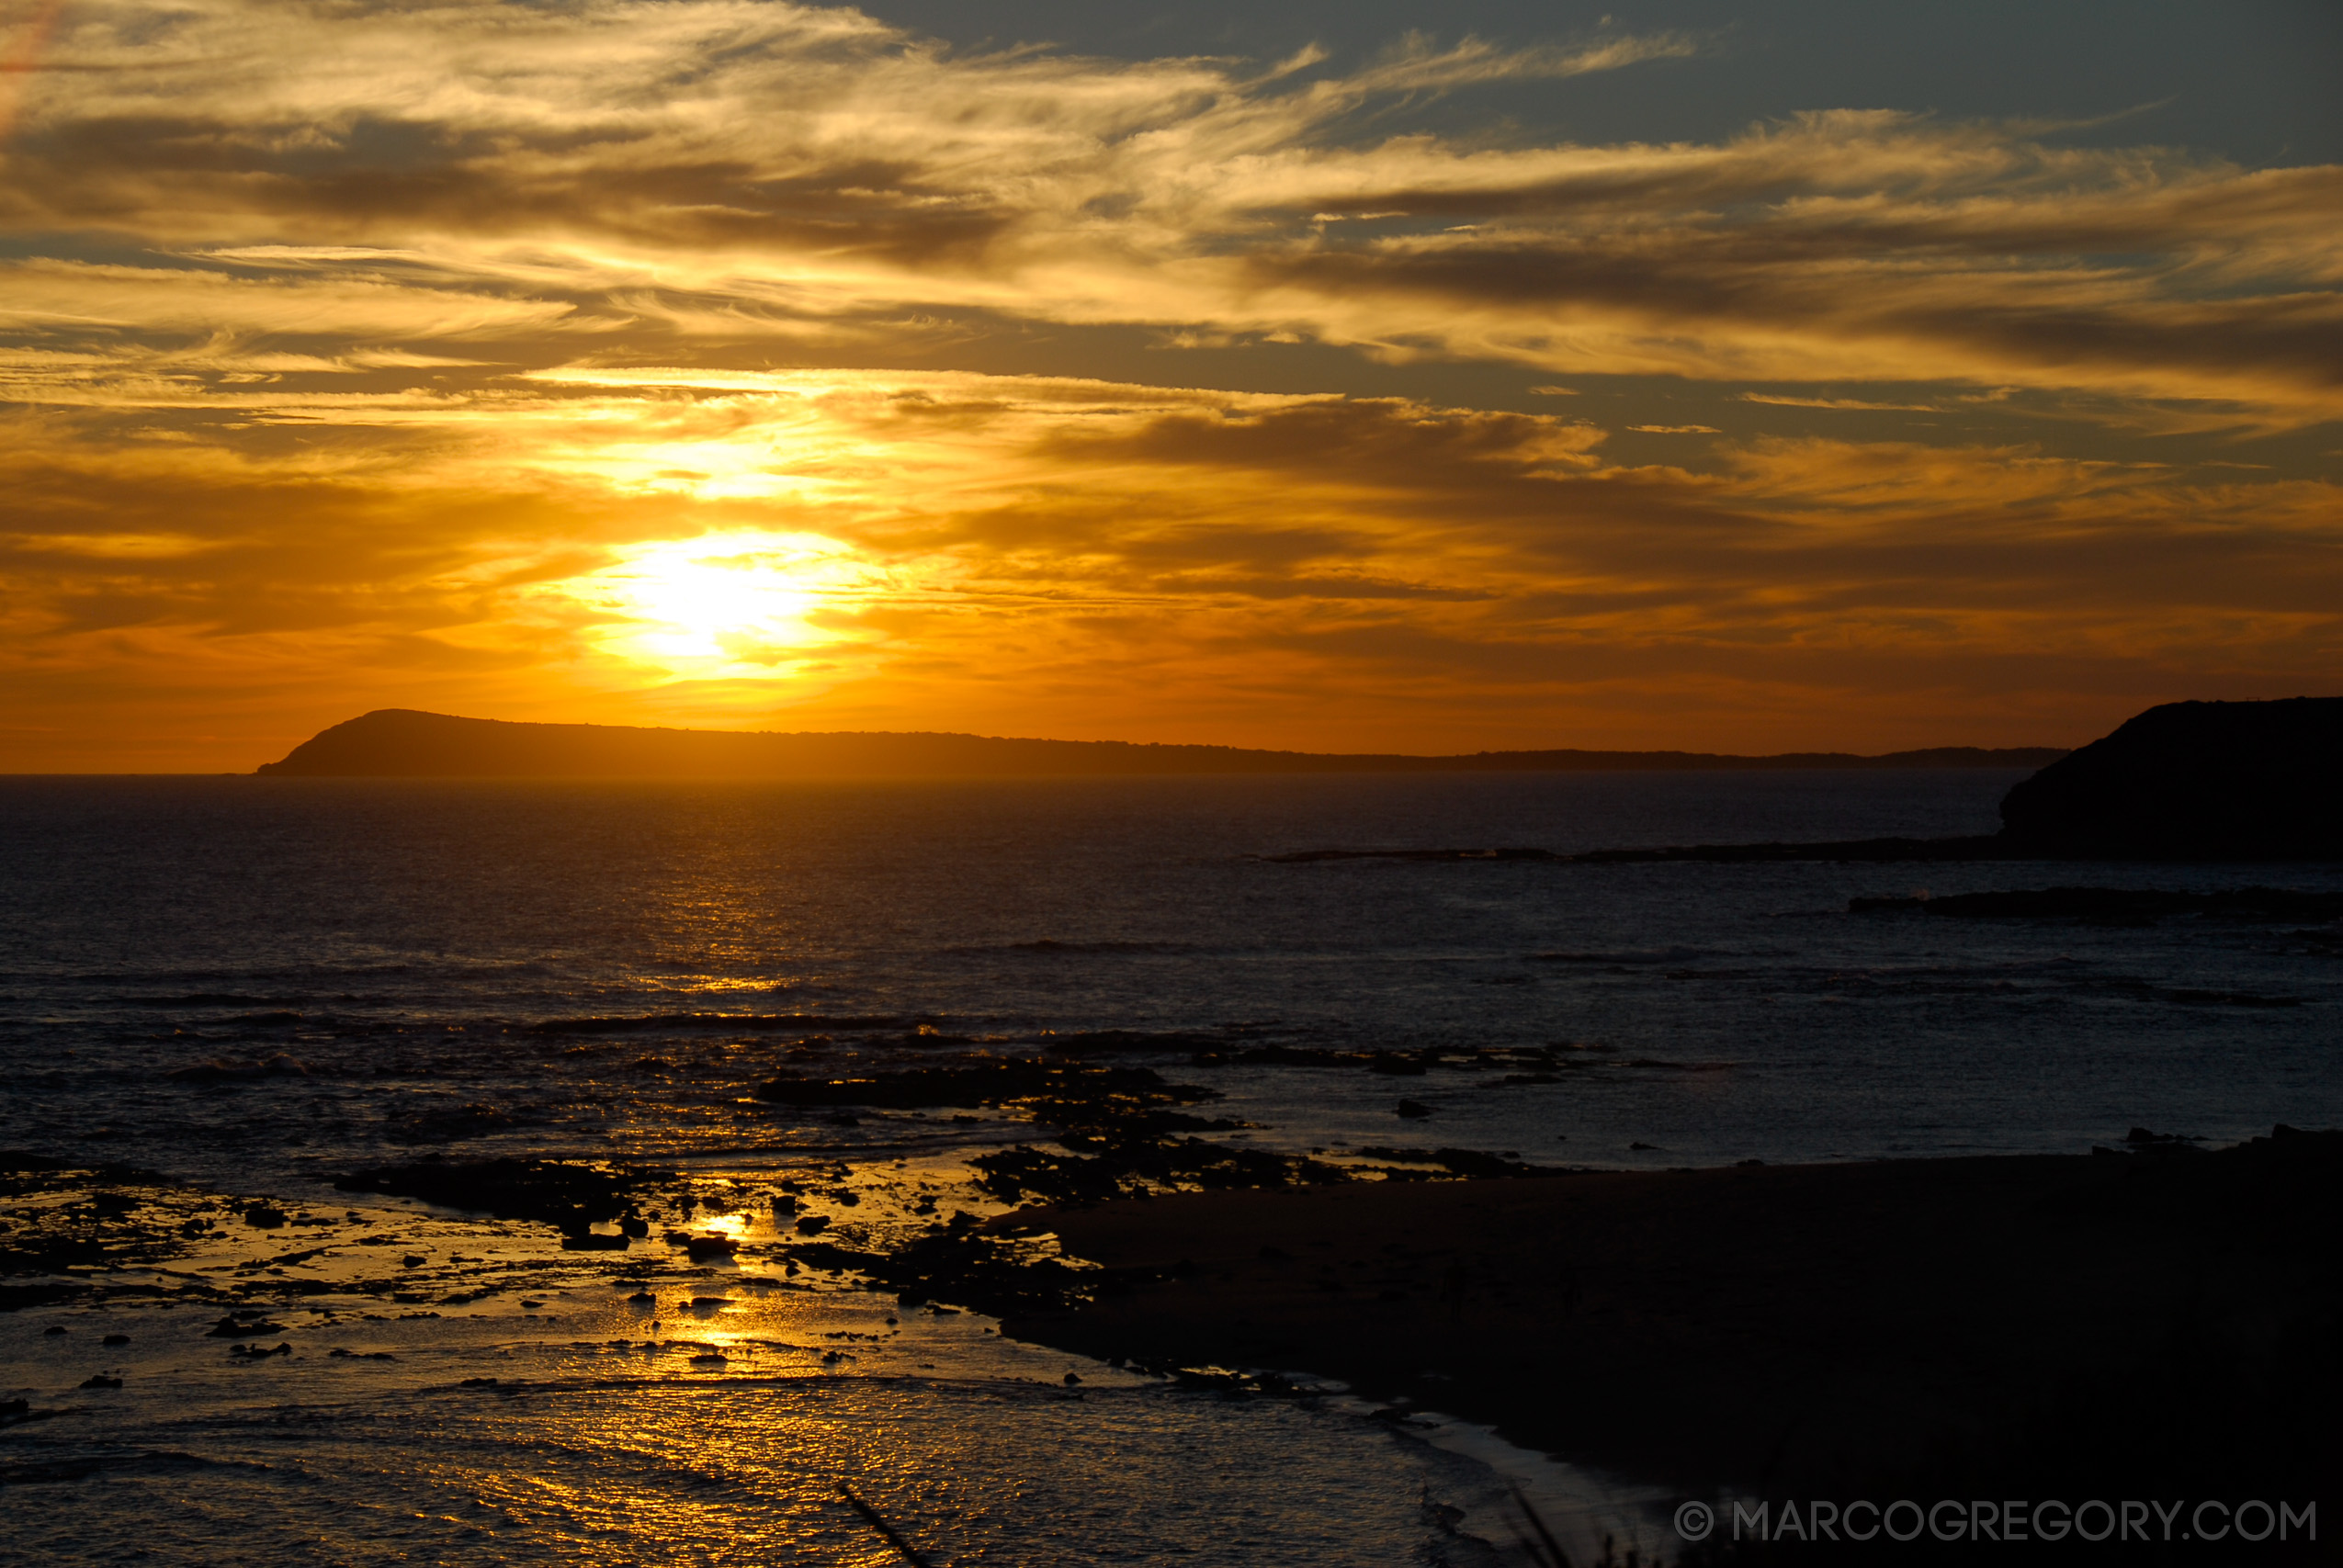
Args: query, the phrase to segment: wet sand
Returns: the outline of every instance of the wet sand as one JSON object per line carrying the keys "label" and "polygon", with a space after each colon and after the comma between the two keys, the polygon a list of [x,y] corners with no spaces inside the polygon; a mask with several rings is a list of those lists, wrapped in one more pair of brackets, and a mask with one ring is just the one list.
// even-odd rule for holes
{"label": "wet sand", "polygon": [[2338,1266],[2328,1236],[2343,1188],[2343,1134],[2292,1134],[2212,1154],[2165,1145],[2084,1157],[1989,1157],[1228,1191],[1023,1211],[992,1224],[1057,1232],[1065,1252],[1106,1269],[1092,1304],[1012,1317],[1004,1332],[1070,1350],[1159,1364],[1295,1370],[1343,1380],[1372,1398],[1495,1424],[1511,1441],[1576,1461],[1693,1490],[1957,1480],[2047,1486],[2164,1478],[2202,1496],[2231,1476],[2272,1495],[2292,1475],[2332,1477]]}

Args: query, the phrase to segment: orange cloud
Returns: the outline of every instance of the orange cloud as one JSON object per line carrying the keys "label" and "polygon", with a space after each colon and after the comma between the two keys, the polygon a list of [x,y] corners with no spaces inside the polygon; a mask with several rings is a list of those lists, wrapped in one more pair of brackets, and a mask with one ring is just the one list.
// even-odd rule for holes
{"label": "orange cloud", "polygon": [[[18,426],[4,479],[35,527],[0,539],[11,686],[74,695],[104,680],[158,703],[330,715],[361,699],[619,719],[1230,738],[1311,745],[1524,743],[1562,734],[1660,740],[1690,704],[1739,745],[1814,735],[1817,701],[1896,742],[1970,724],[2090,722],[2189,668],[2252,692],[2315,681],[2343,644],[2343,492],[2318,481],[2186,484],[2166,470],[2053,457],[2030,450],[1765,441],[1731,447],[1722,472],[1610,466],[1592,424],[1381,400],[1249,397],[1020,378],[812,373],[748,378],[584,371],[443,417],[398,403],[366,462],[153,440],[69,423]],[[319,420],[379,417],[334,401]],[[652,467],[689,447],[698,468]]]}
{"label": "orange cloud", "polygon": [[[1490,82],[1660,68],[1711,41],[1623,32],[1522,51],[1410,38],[1361,66],[956,52],[844,9],[732,0],[590,0],[560,7],[79,0],[27,73],[0,174],[0,669],[17,766],[122,761],[107,735],[148,734],[141,758],[242,766],[357,708],[390,703],[523,716],[1016,731],[1380,749],[1511,744],[1886,745],[2077,739],[2148,698],[2308,690],[2338,666],[2338,492],[2310,429],[2343,413],[2343,169],[2244,169],[2169,149],[2062,148],[2043,128],[1825,111],[1706,143],[1576,145],[1387,132],[1365,110]],[[1489,395],[1364,396],[1335,370],[1307,395],[1187,385],[1331,347],[1387,367],[1444,362]]]}

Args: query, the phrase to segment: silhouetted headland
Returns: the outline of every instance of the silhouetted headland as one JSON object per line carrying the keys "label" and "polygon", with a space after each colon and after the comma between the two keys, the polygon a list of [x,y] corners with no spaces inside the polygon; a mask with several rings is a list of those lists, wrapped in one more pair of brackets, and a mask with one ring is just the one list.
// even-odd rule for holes
{"label": "silhouetted headland", "polygon": [[2293,698],[2262,702],[2182,702],[2149,709],[2078,750],[2063,754],[2009,789],[1999,807],[2004,825],[2000,833],[1942,838],[1711,844],[1595,850],[1568,855],[1522,845],[1497,848],[1313,849],[1261,857],[1282,864],[1359,859],[1439,861],[1545,861],[1575,863],[1830,862],[1938,862],[2043,860],[2245,861],[2325,858],[2343,852],[2343,698]]}
{"label": "silhouetted headland", "polygon": [[2000,806],[2004,837],[2019,847],[2061,856],[2165,859],[2265,859],[2343,853],[2343,697],[2297,698],[2263,702],[2182,702],[2153,707],[2012,787]]}
{"label": "silhouetted headland", "polygon": [[1681,771],[2038,767],[2002,800],[2000,833],[1929,840],[1905,838],[1604,849],[1568,856],[1534,847],[1307,850],[1264,858],[1289,863],[1360,858],[1602,863],[2066,859],[2280,859],[2343,854],[2343,696],[2260,702],[2182,702],[2151,708],[2075,752],[2048,748],[1934,748],[1887,753],[1801,752],[1767,755],[1561,749],[1435,755],[1280,751],[1206,745],[1051,740],[928,732],[733,732],[484,720],[398,709],[379,710],[326,729],[256,773],[282,776],[402,777],[809,779],[1661,770]]}
{"label": "silhouetted headland", "polygon": [[1805,752],[1757,757],[1674,751],[1520,750],[1443,756],[1308,753],[1205,745],[1055,740],[923,732],[738,732],[496,721],[386,708],[328,728],[257,773],[311,776],[661,778],[902,778],[1380,772],[1452,772],[2037,767],[2064,754],[2050,748],[1938,748],[1871,756],[1837,752]]}

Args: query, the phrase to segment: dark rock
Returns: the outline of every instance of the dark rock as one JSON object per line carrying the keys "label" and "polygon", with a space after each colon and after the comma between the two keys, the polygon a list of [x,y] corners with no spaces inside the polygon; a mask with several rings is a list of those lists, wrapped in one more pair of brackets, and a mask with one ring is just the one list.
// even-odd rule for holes
{"label": "dark rock", "polygon": [[68,1329],[63,1325],[52,1325],[43,1330],[44,1336],[60,1336],[67,1333]]}
{"label": "dark rock", "polygon": [[130,1343],[130,1337],[124,1334],[108,1334],[102,1337],[101,1344],[108,1347],[126,1345]]}
{"label": "dark rock", "polygon": [[255,1313],[223,1316],[205,1337],[209,1337],[244,1338],[273,1332],[284,1332],[284,1325],[266,1320]]}
{"label": "dark rock", "polygon": [[1387,1160],[1405,1165],[1436,1165],[1445,1168],[1450,1174],[1460,1178],[1476,1179],[1565,1174],[1555,1168],[1533,1166],[1507,1155],[1495,1155],[1456,1147],[1443,1147],[1429,1151],[1365,1145],[1356,1151],[1361,1158]]}
{"label": "dark rock", "polygon": [[829,1216],[815,1214],[802,1217],[797,1221],[795,1228],[798,1233],[806,1235],[818,1235],[827,1229],[831,1222]]}
{"label": "dark rock", "polygon": [[1100,1066],[1023,1057],[918,1069],[867,1078],[834,1079],[778,1077],[761,1085],[755,1093],[768,1102],[804,1107],[852,1106],[898,1110],[1046,1102],[1052,1105],[1121,1098],[1163,1103],[1190,1101],[1213,1098],[1209,1089],[1167,1084],[1155,1071],[1144,1067]]}
{"label": "dark rock", "polygon": [[243,1210],[243,1217],[245,1224],[255,1228],[268,1229],[282,1228],[287,1223],[289,1217],[285,1212],[266,1203],[255,1203]]}
{"label": "dark rock", "polygon": [[588,1232],[579,1232],[564,1235],[560,1245],[563,1251],[622,1251],[628,1249],[631,1239],[627,1234],[604,1235]]}
{"label": "dark rock", "polygon": [[988,1312],[1061,1306],[1070,1300],[1111,1286],[1111,1277],[1094,1269],[1080,1269],[1060,1258],[1036,1258],[1017,1239],[961,1228],[937,1229],[889,1252],[864,1251],[824,1242],[799,1244],[793,1252],[809,1267],[830,1271],[860,1273],[880,1288],[895,1291],[903,1308],[924,1305],[937,1315],[953,1315],[956,1308],[939,1303],[946,1300]]}
{"label": "dark rock", "polygon": [[1573,864],[1606,864],[1692,863],[1757,863],[1812,862],[1839,863],[1950,863],[2020,858],[2000,836],[1978,835],[1929,840],[1898,837],[1857,840],[1717,844],[1590,851],[1561,858]]}
{"label": "dark rock", "polygon": [[2268,702],[2182,702],[2154,707],[2011,788],[2001,806],[2004,838],[2032,852],[2125,858],[2213,859],[2289,859],[2343,852],[2343,697],[2302,697]]}
{"label": "dark rock", "polygon": [[501,1219],[545,1222],[577,1232],[594,1222],[614,1220],[628,1209],[628,1192],[643,1181],[664,1179],[670,1172],[613,1171],[558,1161],[511,1158],[459,1162],[431,1157],[405,1164],[348,1173],[334,1181],[337,1190],[413,1197],[441,1206],[488,1213]]}
{"label": "dark rock", "polygon": [[118,1389],[121,1387],[123,1381],[120,1377],[103,1374],[94,1374],[78,1385],[81,1389]]}
{"label": "dark rock", "polygon": [[685,1244],[686,1256],[694,1262],[732,1258],[739,1245],[729,1237],[716,1235],[703,1235],[690,1237]]}
{"label": "dark rock", "polygon": [[1137,1126],[1061,1135],[1060,1143],[1076,1153],[1062,1156],[1032,1145],[1019,1145],[979,1156],[968,1162],[981,1173],[978,1185],[997,1197],[1014,1201],[1023,1194],[1057,1202],[1101,1201],[1148,1190],[1149,1186],[1208,1189],[1280,1187],[1302,1181],[1339,1182],[1349,1179],[1343,1169],[1319,1161],[1203,1139],[1166,1137],[1142,1122]]}
{"label": "dark rock", "polygon": [[1430,1107],[1417,1101],[1403,1099],[1398,1102],[1395,1112],[1398,1118],[1410,1120],[1429,1118],[1433,1113]]}

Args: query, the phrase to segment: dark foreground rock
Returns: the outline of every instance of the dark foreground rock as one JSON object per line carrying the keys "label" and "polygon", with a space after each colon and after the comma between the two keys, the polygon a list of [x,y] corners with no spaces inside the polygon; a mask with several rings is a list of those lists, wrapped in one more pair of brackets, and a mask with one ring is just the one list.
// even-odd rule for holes
{"label": "dark foreground rock", "polygon": [[0,1276],[77,1276],[28,1284],[0,1284],[0,1312],[67,1301],[89,1292],[88,1277],[127,1267],[152,1267],[181,1257],[194,1238],[211,1229],[215,1221],[195,1215],[206,1203],[155,1173],[121,1166],[78,1167],[69,1161],[23,1151],[0,1150],[0,1202],[16,1200],[0,1224]]}
{"label": "dark foreground rock", "polygon": [[1007,1333],[1064,1348],[1154,1365],[1298,1370],[1347,1380],[1363,1393],[1496,1423],[1512,1441],[1695,1490],[1726,1483],[1789,1495],[2134,1496],[2316,1496],[2337,1472],[2343,1258],[2322,1240],[2343,1197],[2343,1134],[2281,1131],[2214,1154],[2154,1134],[2098,1156],[1978,1158],[1217,1192],[1018,1212],[980,1233],[1054,1232],[1067,1255],[1099,1265],[1088,1300],[1010,1312]]}
{"label": "dark foreground rock", "polygon": [[1080,1119],[1112,1111],[1159,1107],[1215,1098],[1211,1089],[1172,1084],[1149,1068],[1078,1065],[1025,1057],[985,1059],[859,1077],[781,1077],[764,1082],[754,1092],[769,1103],[808,1108],[849,1106],[879,1109],[1014,1107],[1034,1112],[1041,1120]]}
{"label": "dark foreground rock", "polygon": [[2266,702],[2183,702],[2154,707],[2012,787],[2001,806],[2005,839],[2031,852],[2066,856],[2180,859],[2277,859],[2343,854],[2343,697],[2302,698]]}
{"label": "dark foreground rock", "polygon": [[507,1158],[463,1162],[429,1158],[352,1172],[334,1179],[335,1190],[412,1197],[440,1206],[489,1213],[500,1219],[542,1222],[573,1232],[584,1230],[591,1223],[617,1219],[629,1210],[632,1193],[646,1182],[666,1179],[673,1173],[613,1170],[558,1161]]}

